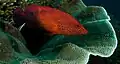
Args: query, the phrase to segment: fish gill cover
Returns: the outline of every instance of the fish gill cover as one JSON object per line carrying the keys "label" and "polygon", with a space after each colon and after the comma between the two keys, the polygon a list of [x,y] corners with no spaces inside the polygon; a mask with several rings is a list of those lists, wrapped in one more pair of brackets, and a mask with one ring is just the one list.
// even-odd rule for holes
{"label": "fish gill cover", "polygon": [[[87,64],[89,60],[90,55],[98,56],[103,57],[110,57],[114,52],[117,46],[117,40],[115,32],[110,22],[110,18],[104,8],[100,6],[87,6],[80,0],[38,0],[18,1],[18,0],[13,2],[11,1],[0,1],[2,5],[0,10],[2,13],[0,17],[1,21],[0,19],[0,64]],[[24,26],[24,22],[28,21],[24,16],[22,17],[18,14],[19,15],[15,16],[14,9],[16,10],[16,7],[21,11],[25,9],[27,5],[28,6],[32,4],[36,4],[40,6],[50,6],[50,7],[58,9],[65,12],[69,14],[85,27],[88,32],[87,34],[81,35],[71,35],[73,36],[67,35],[63,35],[57,34],[59,35],[53,35],[47,34],[47,36],[53,36],[47,41],[43,42],[38,42],[39,44],[43,43],[42,46],[40,46],[34,41],[32,43],[27,41],[25,36],[24,35],[22,31],[26,25],[20,30],[18,28],[22,26],[15,26],[18,25],[17,22],[23,24]],[[39,51],[39,53],[32,55],[34,52],[33,50],[29,48],[26,44],[30,44],[34,46],[35,48],[32,49]],[[12,3],[11,2],[15,4],[11,6],[3,5],[6,3]],[[32,37],[36,34],[29,34],[29,32],[27,32],[29,35],[29,37]],[[43,36],[35,38],[38,40],[40,40]],[[34,31],[35,28],[29,29],[31,30],[30,32]],[[5,8],[5,10],[4,7],[12,8],[10,10]],[[39,46],[39,47],[35,46],[34,45],[34,43]],[[23,12],[19,12],[20,14],[22,13],[23,15]],[[37,19],[33,19],[31,20],[35,20]],[[38,34],[42,32],[38,32]],[[42,35],[44,33],[43,31]],[[8,11],[10,12],[5,12]]]}

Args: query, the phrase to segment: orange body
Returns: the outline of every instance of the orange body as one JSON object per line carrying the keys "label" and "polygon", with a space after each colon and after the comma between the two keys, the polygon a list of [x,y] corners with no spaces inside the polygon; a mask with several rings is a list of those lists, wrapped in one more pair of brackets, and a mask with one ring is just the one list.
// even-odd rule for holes
{"label": "orange body", "polygon": [[76,35],[87,34],[88,32],[77,20],[70,15],[64,12],[57,9],[45,6],[31,5],[30,5],[25,9],[26,15],[27,15],[32,12],[33,12],[33,18],[37,20],[33,21],[34,22],[38,23],[36,24],[40,26],[41,26],[45,29],[53,34],[57,34],[70,35]]}

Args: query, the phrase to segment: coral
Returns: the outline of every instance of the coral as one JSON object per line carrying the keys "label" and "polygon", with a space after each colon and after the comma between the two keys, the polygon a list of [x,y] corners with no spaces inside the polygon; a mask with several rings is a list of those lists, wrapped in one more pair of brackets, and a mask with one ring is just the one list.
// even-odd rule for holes
{"label": "coral", "polygon": [[17,7],[24,7],[26,3],[26,1],[24,0],[18,0],[20,1],[16,0],[0,0],[0,18],[8,22],[13,22],[12,15],[13,17],[13,10]]}
{"label": "coral", "polygon": [[[42,1],[44,0],[40,0],[37,2],[38,0],[32,1],[34,0],[30,0],[26,1],[28,2],[27,4],[35,3],[40,5],[43,6],[48,5],[59,9],[64,11],[65,12],[70,14],[74,17],[81,23],[82,23],[84,27],[88,30],[88,34],[82,35],[64,36],[66,35],[56,35],[47,42],[41,49],[39,53],[35,56],[32,55],[26,47],[25,45],[26,43],[23,37],[17,28],[7,22],[3,19],[0,20],[0,64],[42,64],[40,63],[45,64],[87,64],[89,59],[89,56],[92,55],[96,56],[97,55],[101,57],[110,57],[113,53],[115,50],[117,46],[117,41],[116,34],[110,22],[109,23],[110,19],[106,11],[103,7],[95,6],[87,6],[80,0],[72,0],[72,1],[68,0],[53,0],[55,1],[48,0]],[[7,16],[5,12],[4,14],[5,9],[3,12],[3,16],[5,15]],[[12,14],[8,14],[8,16],[12,16]],[[73,9],[76,7],[77,7],[77,9]],[[74,2],[74,3],[72,6],[73,1]],[[21,4],[20,7],[22,7],[22,6]],[[23,7],[27,5],[23,5],[24,6]],[[7,5],[2,6],[3,7]],[[59,5],[54,5],[57,4]],[[5,2],[7,2],[6,0]],[[10,2],[9,0],[8,2]],[[6,10],[8,10],[7,8]],[[7,18],[6,16],[5,18]],[[52,2],[49,2],[50,1]],[[1,9],[2,11],[2,8]]]}

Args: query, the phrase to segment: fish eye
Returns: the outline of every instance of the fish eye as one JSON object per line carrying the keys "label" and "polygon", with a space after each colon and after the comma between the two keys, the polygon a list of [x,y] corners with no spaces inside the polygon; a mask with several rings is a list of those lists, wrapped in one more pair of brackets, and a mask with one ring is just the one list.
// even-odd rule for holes
{"label": "fish eye", "polygon": [[28,15],[29,16],[31,17],[35,15],[34,14],[33,12],[29,12]]}

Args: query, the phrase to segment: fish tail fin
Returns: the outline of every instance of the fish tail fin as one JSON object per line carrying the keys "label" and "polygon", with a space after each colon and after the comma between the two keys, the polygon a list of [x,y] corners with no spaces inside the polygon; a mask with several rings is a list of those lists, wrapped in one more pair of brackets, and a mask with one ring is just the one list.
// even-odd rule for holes
{"label": "fish tail fin", "polygon": [[83,27],[82,27],[78,29],[81,34],[87,34],[88,33],[87,29],[86,29]]}

